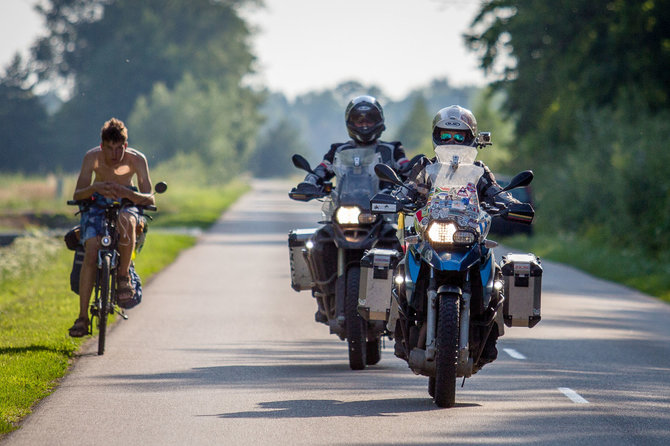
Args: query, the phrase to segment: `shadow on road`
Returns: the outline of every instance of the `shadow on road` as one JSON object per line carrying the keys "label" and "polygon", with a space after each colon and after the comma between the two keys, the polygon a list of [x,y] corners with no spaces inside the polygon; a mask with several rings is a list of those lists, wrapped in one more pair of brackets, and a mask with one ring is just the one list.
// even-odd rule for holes
{"label": "shadow on road", "polygon": [[[311,418],[334,417],[369,417],[392,416],[403,413],[426,412],[440,409],[435,406],[430,398],[403,398],[356,401],[345,401],[325,399],[308,399],[264,402],[258,403],[258,410],[227,413],[215,415],[209,415],[227,419],[244,418]],[[473,403],[468,406],[477,406]]]}

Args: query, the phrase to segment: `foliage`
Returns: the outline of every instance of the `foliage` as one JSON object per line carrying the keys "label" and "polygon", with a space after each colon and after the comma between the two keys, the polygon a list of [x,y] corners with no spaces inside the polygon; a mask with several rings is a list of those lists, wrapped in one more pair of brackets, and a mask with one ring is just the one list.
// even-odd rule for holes
{"label": "foliage", "polygon": [[39,171],[43,172],[50,166],[46,141],[43,136],[46,119],[46,112],[33,92],[31,87],[26,85],[29,81],[30,74],[20,57],[16,56],[4,75],[0,80],[0,133],[3,137],[0,153],[0,171]]}
{"label": "foliage", "polygon": [[670,257],[667,253],[659,258],[652,258],[642,249],[636,248],[622,249],[585,236],[563,231],[559,232],[548,232],[536,233],[531,237],[520,235],[507,238],[501,240],[503,244],[525,252],[532,252],[543,259],[559,262],[570,265],[601,278],[629,286],[649,295],[657,297],[670,303]]}
{"label": "foliage", "polygon": [[[62,242],[36,232],[33,236],[19,239],[9,247],[0,249],[0,369],[0,435],[15,429],[21,418],[28,414],[35,402],[49,394],[57,384],[57,380],[65,374],[75,353],[84,339],[72,339],[66,333],[78,311],[78,300],[69,289],[69,275],[72,264],[73,253],[65,248]],[[146,285],[150,277],[173,261],[179,252],[195,243],[195,237],[161,232],[157,227],[170,225],[170,215],[184,215],[183,223],[190,226],[197,221],[204,227],[211,225],[229,205],[245,191],[248,186],[239,182],[227,186],[199,188],[200,182],[189,183],[187,168],[173,174],[169,191],[158,198],[159,214],[155,222],[151,224],[144,248],[136,261],[137,270]],[[171,166],[158,166],[155,172],[162,177]]]}
{"label": "foliage", "polygon": [[164,83],[157,83],[149,97],[140,97],[129,121],[130,127],[134,129],[135,140],[150,162],[158,162],[167,160],[179,153],[193,153],[203,160],[205,166],[216,170],[216,174],[221,182],[229,180],[244,168],[253,149],[253,143],[259,119],[256,115],[257,100],[255,95],[248,90],[232,88],[226,89],[215,83],[201,85],[191,74],[186,74],[182,81],[170,91]]}
{"label": "foliage", "polygon": [[398,101],[389,101],[384,107],[387,125],[388,138],[393,139],[399,139],[395,135],[397,129],[405,122],[413,107],[417,95],[421,95],[426,101],[426,106],[429,117],[429,123],[432,123],[433,116],[442,108],[452,105],[460,105],[467,108],[472,108],[473,104],[473,98],[476,94],[479,88],[475,87],[454,87],[450,85],[447,79],[435,79],[427,85],[416,89],[412,91],[404,98]]}
{"label": "foliage", "polygon": [[[28,116],[17,115],[14,125],[22,129],[29,129],[40,141],[49,141],[47,164],[69,170],[78,168],[85,149],[99,143],[99,130],[103,122],[114,116],[127,122],[138,97],[150,95],[158,83],[171,92],[190,74],[197,81],[195,100],[213,93],[209,107],[221,106],[221,111],[215,110],[214,115],[230,114],[230,122],[207,142],[209,152],[243,152],[251,146],[251,141],[239,141],[240,135],[248,135],[245,127],[234,135],[221,136],[226,129],[235,128],[255,110],[257,101],[251,91],[241,86],[243,77],[251,72],[253,58],[248,40],[251,31],[237,13],[236,7],[255,0],[233,0],[212,2],[208,0],[150,0],[139,2],[128,0],[43,0],[38,9],[47,21],[47,35],[36,42],[25,72],[37,76],[39,89],[57,92],[68,99],[48,121],[48,128],[30,125],[44,117],[35,110]],[[171,133],[175,139],[186,139],[181,135],[174,135],[175,123],[165,123],[158,134]],[[187,99],[180,106],[193,109],[200,107]],[[41,164],[26,160],[29,170],[37,170]],[[9,109],[3,101],[0,106],[0,116]],[[20,86],[33,92],[26,79]],[[23,99],[26,108],[33,105],[28,100]],[[23,138],[21,144],[31,143],[31,139]]]}
{"label": "foliage", "polygon": [[12,279],[30,274],[40,275],[38,273],[55,257],[59,244],[56,240],[49,238],[38,232],[35,232],[26,236],[17,238],[11,245],[0,249],[0,281]]}
{"label": "foliage", "polygon": [[[0,278],[0,369],[0,435],[15,429],[19,420],[30,412],[30,408],[39,400],[51,392],[68,369],[70,361],[83,340],[70,338],[66,331],[78,313],[78,299],[69,289],[69,274],[72,263],[72,251],[68,251],[60,242],[55,247],[52,239],[40,237],[41,242],[50,247],[48,256],[39,256],[31,263],[30,268],[16,270],[12,276]],[[150,233],[143,251],[137,262],[139,273],[145,281],[154,273],[173,261],[179,252],[194,243],[194,237]],[[24,251],[5,251],[0,256],[24,256]],[[11,263],[24,264],[23,259],[13,259]],[[31,269],[38,264],[39,275]]]}
{"label": "foliage", "polygon": [[414,155],[419,154],[431,155],[432,151],[432,117],[429,112],[426,100],[422,94],[416,94],[414,103],[406,121],[398,129],[396,136],[402,143],[406,150],[406,153],[409,159]]}
{"label": "foliage", "polygon": [[185,228],[190,229],[194,228],[207,229],[220,217],[221,211],[225,209],[244,193],[249,190],[249,185],[244,181],[239,179],[223,185],[219,184],[203,185],[199,182],[193,183],[186,183],[182,181],[171,181],[169,190],[157,200],[159,211],[150,227],[161,228]]}
{"label": "foliage", "polygon": [[664,148],[670,110],[667,102],[670,82],[670,3],[657,1],[627,2],[620,0],[570,0],[557,5],[537,0],[492,0],[486,2],[474,22],[476,31],[466,38],[471,46],[480,52],[482,67],[491,71],[503,62],[501,55],[508,53],[512,56],[495,88],[505,93],[505,112],[515,120],[518,144],[511,160],[536,171],[535,191],[539,208],[538,223],[553,231],[569,228],[596,243],[608,243],[621,249],[643,249],[653,258],[660,258],[670,245],[668,214],[669,204],[664,168],[670,160]]}
{"label": "foliage", "polygon": [[[670,129],[670,111],[655,113],[645,109],[644,105],[635,100],[621,99],[621,105],[581,113],[576,143],[572,151],[566,156],[564,164],[539,167],[538,186],[542,195],[538,197],[553,227],[568,227],[577,228],[599,241],[614,240],[616,245],[626,247],[644,247],[654,256],[670,251],[670,188],[665,180],[670,157],[665,145]],[[635,108],[635,115],[629,112]]]}
{"label": "foliage", "polygon": [[73,208],[68,208],[65,201],[71,198],[75,187],[76,179],[75,175],[50,174],[46,175],[39,175],[35,174],[29,175],[13,173],[14,174],[0,174],[0,183],[2,187],[0,191],[0,216],[7,216],[7,214],[26,213],[36,214],[46,212],[68,212]]}
{"label": "foliage", "polygon": [[253,160],[250,164],[250,170],[258,177],[283,177],[295,173],[295,168],[292,163],[291,156],[296,153],[305,153],[307,149],[299,134],[297,129],[288,119],[284,118],[275,126],[268,129],[260,134]]}
{"label": "foliage", "polygon": [[504,98],[504,93],[492,91],[489,87],[481,90],[474,98],[472,110],[476,117],[479,131],[490,131],[493,144],[480,150],[478,157],[494,172],[503,172],[513,175],[526,168],[515,160],[517,145],[515,139],[515,125],[513,120],[505,116],[502,106]]}
{"label": "foliage", "polygon": [[436,79],[425,87],[414,90],[401,100],[395,101],[387,97],[381,89],[373,85],[366,86],[354,81],[344,82],[329,90],[311,92],[299,96],[292,102],[280,93],[270,94],[262,108],[262,113],[267,119],[265,126],[270,128],[277,125],[284,116],[289,116],[291,122],[299,131],[307,146],[306,152],[302,154],[312,163],[319,162],[332,143],[349,140],[344,121],[344,111],[347,104],[353,97],[363,94],[371,94],[379,100],[384,110],[386,129],[381,138],[387,141],[400,140],[412,151],[416,149],[399,136],[399,129],[409,118],[417,97],[422,96],[425,100],[428,126],[430,126],[433,114],[443,107],[453,104],[459,104],[469,107],[471,103],[471,98],[478,89],[474,87],[453,88],[445,79]]}
{"label": "foliage", "polygon": [[[631,2],[620,0],[568,0],[558,5],[540,0],[489,0],[484,5],[472,24],[483,31],[470,34],[465,41],[481,53],[481,66],[489,71],[495,68],[502,54],[511,53],[511,62],[504,67],[501,84],[508,92],[507,105],[510,111],[518,115],[518,131],[522,137],[539,126],[556,127],[556,122],[571,124],[572,110],[585,106],[603,107],[610,104],[632,85],[640,86],[638,92],[653,111],[667,107],[670,60],[670,6],[667,2],[650,0]],[[557,141],[572,142],[559,132],[554,132]],[[559,127],[563,132],[571,129]]]}

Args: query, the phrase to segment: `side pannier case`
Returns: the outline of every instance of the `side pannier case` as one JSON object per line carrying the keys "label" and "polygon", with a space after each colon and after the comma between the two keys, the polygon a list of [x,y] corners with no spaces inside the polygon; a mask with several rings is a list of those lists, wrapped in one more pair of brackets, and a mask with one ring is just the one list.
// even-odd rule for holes
{"label": "side pannier case", "polygon": [[505,300],[503,306],[503,313],[505,325],[509,327],[534,327],[541,319],[541,291],[542,269],[539,258],[529,252],[528,254],[510,254],[502,257],[501,267],[503,276]]}
{"label": "side pannier case", "polygon": [[308,240],[312,238],[317,229],[301,229],[291,230],[288,235],[289,254],[291,278],[291,287],[296,291],[307,290],[311,289],[314,285],[310,271],[306,259],[306,244]]}
{"label": "side pannier case", "polygon": [[391,306],[393,273],[396,266],[402,255],[398,251],[391,249],[386,249],[374,248],[367,251],[360,262],[361,268],[359,292],[358,311],[363,318],[369,321],[387,321],[389,316]]}

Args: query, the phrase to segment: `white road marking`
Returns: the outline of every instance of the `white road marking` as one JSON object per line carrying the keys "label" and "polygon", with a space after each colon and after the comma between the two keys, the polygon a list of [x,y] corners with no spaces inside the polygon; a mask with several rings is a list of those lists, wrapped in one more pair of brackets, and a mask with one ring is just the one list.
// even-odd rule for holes
{"label": "white road marking", "polygon": [[572,401],[575,403],[580,404],[588,404],[589,402],[572,389],[564,387],[560,387],[557,389],[561,392]]}
{"label": "white road marking", "polygon": [[510,348],[504,348],[503,350],[511,357],[515,359],[522,360],[526,359],[526,357],[522,354],[515,350]]}

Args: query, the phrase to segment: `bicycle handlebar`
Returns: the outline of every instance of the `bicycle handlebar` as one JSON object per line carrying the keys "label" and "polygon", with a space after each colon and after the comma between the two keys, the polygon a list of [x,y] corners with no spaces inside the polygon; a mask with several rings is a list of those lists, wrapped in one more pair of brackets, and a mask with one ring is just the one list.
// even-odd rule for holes
{"label": "bicycle handlebar", "polygon": [[[66,205],[92,205],[96,202],[88,199],[86,200],[68,200]],[[154,205],[150,205],[132,204],[142,210],[153,211],[157,211],[157,207]],[[105,206],[108,207],[120,206],[122,204],[119,202],[113,202],[111,205]]]}

